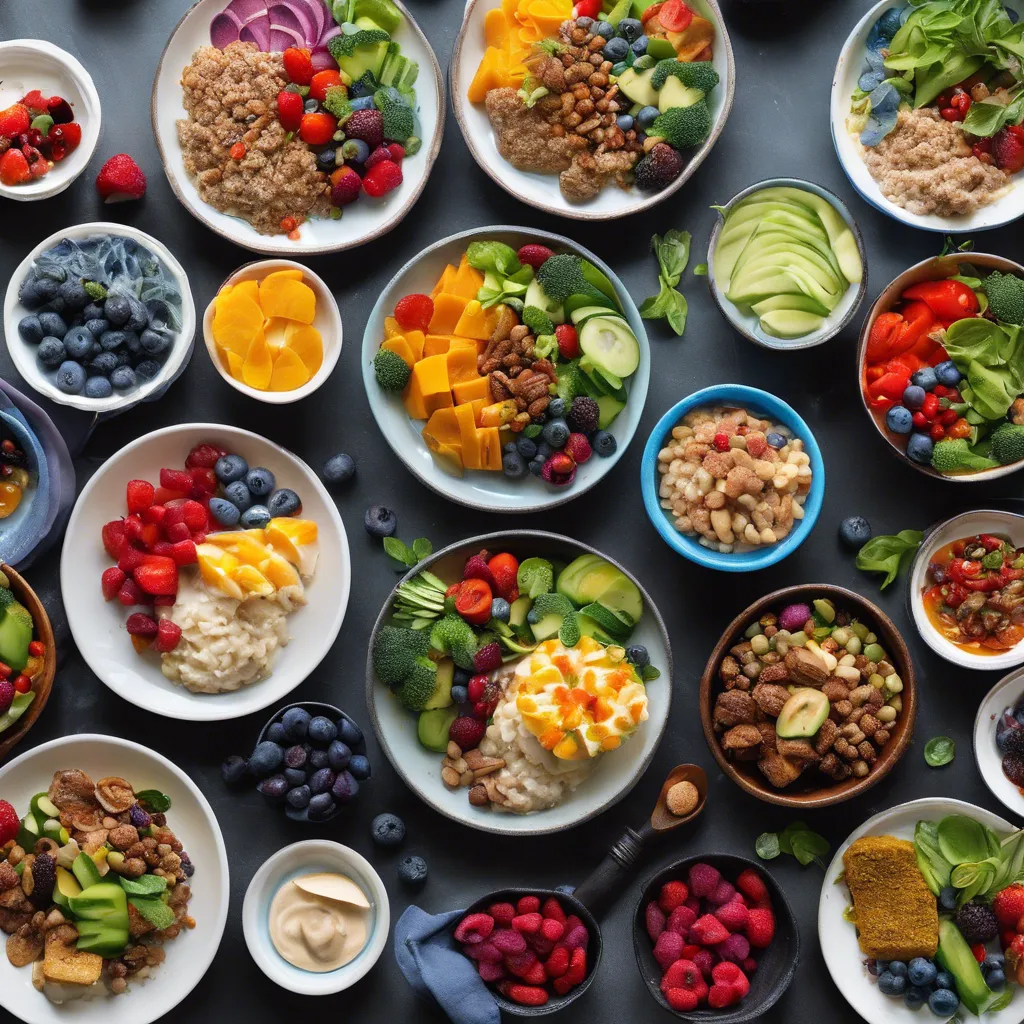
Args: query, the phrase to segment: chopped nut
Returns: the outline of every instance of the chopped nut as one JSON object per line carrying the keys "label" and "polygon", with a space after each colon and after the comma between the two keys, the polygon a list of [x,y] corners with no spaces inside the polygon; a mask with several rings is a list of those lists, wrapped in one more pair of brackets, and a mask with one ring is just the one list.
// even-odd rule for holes
{"label": "chopped nut", "polygon": [[453,741],[449,741],[447,749],[447,757],[453,761],[464,755],[458,745]]}
{"label": "chopped nut", "polygon": [[781,755],[802,762],[813,762],[820,760],[820,755],[812,744],[806,739],[787,739],[777,738],[777,752]]}
{"label": "chopped nut", "polygon": [[789,671],[791,681],[796,685],[820,688],[829,680],[829,672],[821,658],[811,651],[801,647],[792,647],[786,652],[785,663]]}
{"label": "chopped nut", "polygon": [[759,755],[761,744],[761,732],[754,724],[740,724],[729,729],[722,737],[722,746],[725,751],[741,759]]}
{"label": "chopped nut", "polygon": [[758,682],[764,684],[775,684],[787,682],[790,677],[788,668],[783,661],[773,664],[767,664],[758,677]]}
{"label": "chopped nut", "polygon": [[784,788],[798,779],[803,769],[803,765],[791,759],[784,757],[775,751],[771,751],[764,754],[756,764],[770,784],[777,788]]}
{"label": "chopped nut", "polygon": [[450,765],[445,765],[441,771],[441,778],[444,784],[450,788],[454,789],[460,787],[460,774],[453,769]]}
{"label": "chopped nut", "polygon": [[760,682],[753,688],[751,696],[756,705],[761,712],[772,717],[777,717],[789,699],[790,695],[786,687],[771,683]]}
{"label": "chopped nut", "polygon": [[749,693],[734,689],[720,693],[716,699],[713,715],[715,726],[722,729],[727,729],[737,725],[754,723],[755,719],[756,704],[754,698]]}
{"label": "chopped nut", "polygon": [[475,806],[486,806],[490,803],[486,787],[482,784],[478,783],[470,788],[469,793],[469,802]]}

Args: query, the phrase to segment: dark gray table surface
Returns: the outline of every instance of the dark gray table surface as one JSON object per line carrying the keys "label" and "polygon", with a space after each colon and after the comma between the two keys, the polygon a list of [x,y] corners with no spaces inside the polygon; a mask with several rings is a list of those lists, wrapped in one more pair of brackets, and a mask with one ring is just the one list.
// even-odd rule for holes
{"label": "dark gray table surface", "polygon": [[[561,835],[511,840],[475,832],[435,814],[404,787],[369,733],[374,775],[351,811],[319,832],[299,828],[265,806],[259,794],[231,795],[219,779],[221,758],[250,748],[265,716],[207,725],[160,718],[115,697],[73,652],[61,668],[49,705],[22,748],[66,734],[91,730],[121,735],[153,747],[188,771],[210,799],[226,836],[232,883],[230,915],[220,951],[206,977],[172,1014],[176,1021],[246,1020],[258,1023],[329,1010],[356,1024],[394,1019],[441,1023],[443,1014],[413,999],[388,949],[370,975],[341,995],[319,1002],[290,995],[269,982],[249,957],[241,933],[241,904],[248,882],[262,861],[281,846],[317,833],[350,845],[371,859],[388,887],[394,920],[412,900],[431,912],[457,907],[498,886],[579,882],[626,827],[644,820],[670,767],[682,761],[700,762],[712,776],[708,808],[695,830],[670,837],[646,863],[605,920],[605,959],[590,991],[560,1016],[567,1022],[672,1019],[650,999],[635,965],[629,921],[642,879],[678,857],[728,851],[751,856],[758,833],[783,828],[795,815],[748,797],[719,773],[701,733],[696,696],[703,665],[722,628],[747,604],[776,587],[805,582],[841,583],[875,599],[902,627],[915,659],[920,695],[915,740],[891,776],[856,801],[806,816],[836,847],[862,820],[894,804],[925,796],[957,797],[1001,810],[980,779],[972,756],[971,729],[978,702],[997,677],[955,668],[934,656],[913,630],[899,584],[879,596],[875,579],[858,573],[835,539],[839,520],[855,512],[869,517],[877,534],[918,527],[1002,495],[1021,495],[1020,477],[980,486],[953,486],[925,479],[895,459],[866,420],[859,397],[853,352],[861,316],[841,337],[810,351],[778,355],[743,340],[723,321],[700,278],[685,276],[691,316],[683,340],[656,323],[649,328],[654,373],[638,435],[613,472],[584,497],[540,516],[486,515],[449,503],[417,482],[393,456],[372,419],[361,383],[358,355],[365,320],[381,288],[404,261],[441,236],[483,224],[518,224],[567,233],[611,263],[637,300],[656,291],[656,267],[648,248],[651,235],[675,227],[694,232],[693,265],[703,260],[714,215],[709,206],[770,175],[806,176],[843,196],[865,234],[872,297],[903,268],[938,251],[942,237],[900,226],[859,200],[839,167],[829,135],[828,102],[834,63],[843,40],[869,4],[864,0],[775,4],[725,2],[737,67],[736,102],[724,134],[703,166],[677,195],[640,216],[599,225],[552,218],[517,202],[476,168],[450,112],[439,160],[421,199],[397,231],[359,250],[308,261],[335,291],[345,324],[345,344],[337,369],[317,394],[294,406],[270,407],[241,396],[218,377],[199,338],[190,367],[162,400],[99,426],[77,463],[80,484],[123,443],[157,427],[188,421],[223,422],[258,431],[319,467],[333,452],[348,451],[359,464],[355,483],[337,497],[353,556],[353,586],[348,615],[331,653],[294,696],[335,702],[365,724],[364,662],[369,630],[394,579],[388,560],[362,527],[364,508],[379,501],[396,510],[403,539],[427,535],[436,547],[479,533],[524,525],[577,536],[620,560],[642,579],[667,621],[676,662],[671,720],[653,764],[629,797],[597,819]],[[643,440],[668,406],[700,387],[723,381],[759,385],[792,403],[814,429],[826,462],[828,486],[818,526],[802,548],[777,567],[748,575],[714,574],[668,551],[644,515],[638,487]],[[62,226],[96,219],[127,222],[160,238],[186,267],[200,313],[229,272],[252,257],[197,223],[176,201],[163,174],[150,126],[149,96],[157,58],[188,0],[0,0],[0,38],[41,35],[80,57],[95,78],[103,106],[103,129],[94,160],[68,192],[42,203],[0,203],[0,281],[6,282],[30,247]],[[769,869],[785,889],[799,918],[804,950],[794,983],[766,1021],[794,1024],[859,1020],[834,988],[820,955],[816,919],[822,871],[780,857]],[[422,853],[431,868],[426,888],[412,897],[397,880],[398,853],[379,853],[370,842],[369,821],[384,809],[402,815],[409,829],[403,852]],[[101,162],[123,150],[133,154],[149,177],[144,201],[104,207],[92,184]],[[411,0],[411,8],[446,68],[462,15],[463,0]],[[57,551],[36,563],[28,579],[48,596],[51,616],[60,621]],[[921,748],[936,733],[957,741],[956,762],[940,771],[926,767]],[[1008,229],[986,233],[977,248],[1021,259],[1020,235]],[[4,349],[0,374],[23,387]]]}

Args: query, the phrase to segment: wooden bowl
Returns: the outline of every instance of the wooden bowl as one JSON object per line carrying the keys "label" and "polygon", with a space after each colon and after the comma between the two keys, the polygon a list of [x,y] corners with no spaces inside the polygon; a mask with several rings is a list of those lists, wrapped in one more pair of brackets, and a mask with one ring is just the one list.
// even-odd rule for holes
{"label": "wooden bowl", "polygon": [[[917,700],[915,675],[909,652],[896,626],[877,606],[853,591],[829,584],[805,584],[777,590],[756,601],[731,622],[711,654],[701,680],[699,698],[702,725],[707,743],[723,772],[745,791],[763,801],[792,808],[815,809],[842,803],[868,790],[888,774],[905,751],[911,740]],[[903,709],[892,726],[890,738],[867,776],[828,784],[812,784],[803,777],[785,789],[776,789],[762,776],[755,762],[739,763],[726,757],[713,726],[713,703],[719,691],[718,668],[731,647],[742,641],[745,629],[763,614],[783,605],[822,597],[829,598],[837,605],[853,611],[879,638],[904,684],[902,693]]]}
{"label": "wooden bowl", "polygon": [[22,716],[10,729],[0,733],[0,759],[4,758],[30,730],[44,709],[51,691],[56,669],[56,653],[53,631],[45,607],[23,577],[7,564],[0,564],[0,569],[9,581],[10,587],[18,601],[26,607],[32,616],[34,622],[36,638],[45,645],[43,674],[33,684],[36,697]]}

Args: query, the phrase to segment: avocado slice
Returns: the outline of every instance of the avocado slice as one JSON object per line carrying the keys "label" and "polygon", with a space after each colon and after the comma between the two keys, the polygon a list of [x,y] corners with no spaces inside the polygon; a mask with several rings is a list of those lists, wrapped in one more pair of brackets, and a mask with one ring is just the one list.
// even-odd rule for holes
{"label": "avocado slice", "polygon": [[[657,61],[665,59],[676,59],[677,53],[672,43],[667,39],[657,37],[653,37],[648,40],[647,54]],[[651,5],[644,3],[645,8]]]}
{"label": "avocado slice", "polygon": [[72,872],[83,890],[87,889],[102,882],[102,878],[94,860],[88,853],[80,852],[72,864]]}
{"label": "avocado slice", "polygon": [[435,689],[433,693],[423,706],[423,710],[435,710],[449,707],[452,703],[451,690],[453,682],[454,664],[450,658],[443,658],[437,665]]}
{"label": "avocado slice", "polygon": [[419,715],[417,723],[417,737],[421,745],[427,749],[438,753],[446,751],[449,740],[448,734],[452,723],[458,715],[458,709],[453,705],[448,707],[422,711]]}
{"label": "avocado slice", "polygon": [[753,312],[759,316],[777,310],[798,310],[823,316],[827,316],[830,310],[812,297],[802,294],[789,293],[776,295],[753,304],[751,308]]}
{"label": "avocado slice", "polygon": [[593,316],[584,322],[579,332],[579,343],[581,351],[597,365],[620,378],[628,377],[636,371],[640,358],[640,348],[636,338],[626,321],[619,316]]}
{"label": "avocado slice", "polygon": [[531,598],[527,595],[523,595],[516,599],[512,604],[510,608],[509,625],[514,628],[526,626],[526,617],[533,603]]}
{"label": "avocado slice", "polygon": [[830,704],[828,699],[822,691],[807,687],[797,689],[787,701],[778,716],[775,726],[777,735],[784,739],[810,738],[818,732],[829,713]]}
{"label": "avocado slice", "polygon": [[30,811],[35,815],[36,819],[42,823],[49,819],[57,819],[60,815],[60,811],[49,798],[47,792],[42,792],[35,795],[30,802]]}
{"label": "avocado slice", "polygon": [[524,300],[524,306],[534,306],[547,314],[554,324],[558,325],[565,322],[565,311],[562,306],[547,295],[538,279],[534,277],[525,291]]}
{"label": "avocado slice", "polygon": [[78,881],[72,873],[61,866],[56,866],[56,878],[53,893],[54,902],[65,908],[69,908],[69,898],[80,895],[82,888]]}
{"label": "avocado slice", "polygon": [[607,646],[615,645],[616,641],[601,629],[598,623],[588,616],[577,614],[577,620],[581,636],[588,636]]}
{"label": "avocado slice", "polygon": [[402,22],[402,15],[396,5],[389,0],[355,0],[352,9],[353,18],[344,20],[353,20],[357,25],[360,18],[369,18],[373,23],[373,27],[378,27],[392,35]]}
{"label": "avocado slice", "polygon": [[621,411],[626,407],[626,403],[611,395],[602,395],[596,399],[599,411],[598,428],[605,431],[612,423]]}
{"label": "avocado slice", "polygon": [[557,635],[560,631],[564,616],[556,612],[550,612],[541,618],[535,623],[531,624],[531,628],[535,639],[538,643],[548,639]]}
{"label": "avocado slice", "polygon": [[628,17],[632,8],[633,0],[618,0],[609,13],[602,18],[613,26],[617,26],[622,19]]}
{"label": "avocado slice", "polygon": [[[631,68],[627,68],[616,80],[620,91],[630,100],[643,106],[658,106],[658,93],[651,83],[654,67],[638,72]],[[648,40],[648,52],[654,40]],[[672,56],[676,55],[673,49]]]}
{"label": "avocado slice", "polygon": [[993,995],[986,983],[980,967],[964,937],[952,919],[941,918],[939,924],[939,941],[936,958],[939,964],[952,975],[956,983],[956,989],[963,1003],[972,1014],[980,1015]]}
{"label": "avocado slice", "polygon": [[676,76],[669,76],[658,93],[657,100],[658,109],[663,113],[675,107],[687,107],[692,106],[701,100],[704,94],[700,90],[685,86]]}
{"label": "avocado slice", "polygon": [[825,322],[825,318],[818,314],[799,310],[778,309],[766,313],[759,318],[759,322],[762,329],[766,334],[784,339],[803,337],[820,329]]}
{"label": "avocado slice", "polygon": [[620,641],[625,641],[631,634],[635,623],[627,622],[616,613],[598,602],[593,602],[580,609],[580,614],[587,616],[595,621],[601,630]]}
{"label": "avocado slice", "polygon": [[556,584],[556,590],[581,607],[597,602],[614,613],[626,613],[634,623],[639,621],[643,613],[643,602],[639,591],[633,582],[616,567],[598,555],[584,555],[570,563],[559,575]]}
{"label": "avocado slice", "polygon": [[31,615],[26,608],[17,601],[13,601],[7,606],[5,615],[0,623],[0,660],[9,666],[14,674],[21,672],[29,660],[28,647],[33,638],[34,625]]}

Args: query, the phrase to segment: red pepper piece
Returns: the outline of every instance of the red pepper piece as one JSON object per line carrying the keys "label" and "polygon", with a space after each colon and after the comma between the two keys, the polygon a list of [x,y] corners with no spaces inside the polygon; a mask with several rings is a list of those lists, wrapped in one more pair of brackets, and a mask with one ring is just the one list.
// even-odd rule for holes
{"label": "red pepper piece", "polygon": [[875,401],[888,400],[894,402],[900,401],[910,379],[910,370],[904,367],[904,372],[900,373],[888,371],[876,381],[869,385],[868,390],[869,397]]}
{"label": "red pepper piece", "polygon": [[903,298],[924,301],[939,320],[952,321],[976,315],[979,309],[978,299],[974,291],[961,281],[947,279],[938,281],[925,281],[912,286],[904,291]]}
{"label": "red pepper piece", "polygon": [[886,312],[877,316],[871,327],[866,353],[866,359],[870,364],[890,359],[904,349],[898,347],[899,341],[905,322],[904,318],[899,313],[891,312]]}
{"label": "red pepper piece", "polygon": [[492,602],[493,598],[491,588],[485,581],[477,579],[467,579],[460,584],[455,600],[456,611],[468,622],[474,625],[482,625],[490,620]]}

